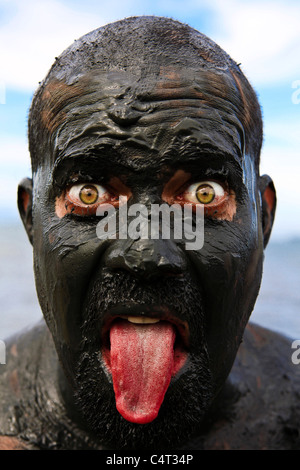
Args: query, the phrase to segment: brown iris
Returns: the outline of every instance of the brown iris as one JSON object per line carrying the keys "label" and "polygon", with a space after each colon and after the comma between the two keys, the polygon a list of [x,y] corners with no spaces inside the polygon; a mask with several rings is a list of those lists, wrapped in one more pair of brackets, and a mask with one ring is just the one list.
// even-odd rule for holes
{"label": "brown iris", "polygon": [[199,185],[196,191],[196,196],[199,202],[203,204],[207,204],[210,203],[214,200],[215,196],[215,192],[214,188],[210,185],[206,183],[204,184]]}
{"label": "brown iris", "polygon": [[85,204],[93,204],[97,201],[98,197],[98,192],[97,188],[93,185],[86,185],[82,187],[79,194],[80,200]]}

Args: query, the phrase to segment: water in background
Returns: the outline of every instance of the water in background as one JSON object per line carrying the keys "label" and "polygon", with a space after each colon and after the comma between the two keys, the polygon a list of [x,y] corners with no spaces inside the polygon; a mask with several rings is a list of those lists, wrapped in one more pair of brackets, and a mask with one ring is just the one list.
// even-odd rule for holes
{"label": "water in background", "polygon": [[[17,225],[0,226],[0,339],[4,339],[23,328],[32,325],[42,317],[35,292],[32,264],[32,249],[21,223]],[[300,339],[300,239],[283,243],[271,241],[266,251],[266,257],[264,267],[264,275],[261,290],[251,320],[261,325],[282,333],[294,339]]]}

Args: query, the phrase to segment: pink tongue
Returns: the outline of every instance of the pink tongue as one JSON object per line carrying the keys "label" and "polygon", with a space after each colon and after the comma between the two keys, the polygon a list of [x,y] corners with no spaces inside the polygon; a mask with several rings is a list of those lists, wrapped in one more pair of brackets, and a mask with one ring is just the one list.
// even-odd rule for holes
{"label": "pink tongue", "polygon": [[129,421],[142,424],[150,422],[156,418],[170,382],[173,368],[175,332],[174,328],[170,323],[162,322],[147,325],[131,323],[125,320],[114,324],[110,331],[110,340],[111,344],[110,361],[117,409],[124,418]]}

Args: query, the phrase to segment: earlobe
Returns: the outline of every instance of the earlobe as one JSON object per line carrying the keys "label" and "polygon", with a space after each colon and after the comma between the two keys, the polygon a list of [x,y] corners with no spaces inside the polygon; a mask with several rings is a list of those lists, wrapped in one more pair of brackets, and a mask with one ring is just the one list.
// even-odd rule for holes
{"label": "earlobe", "polygon": [[270,237],[275,216],[276,206],[276,191],[272,179],[268,175],[264,175],[259,177],[259,189],[261,194],[262,206],[262,224],[264,240],[264,247],[266,247]]}
{"label": "earlobe", "polygon": [[32,212],[32,180],[29,178],[24,178],[20,183],[18,187],[18,207],[21,218],[31,244],[33,243],[33,235]]}

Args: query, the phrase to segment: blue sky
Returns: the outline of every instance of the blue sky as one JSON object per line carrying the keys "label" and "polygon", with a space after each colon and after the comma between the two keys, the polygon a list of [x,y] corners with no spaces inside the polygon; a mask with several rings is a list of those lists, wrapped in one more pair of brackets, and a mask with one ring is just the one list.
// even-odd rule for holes
{"label": "blue sky", "polygon": [[224,49],[239,63],[258,94],[264,115],[264,144],[262,154],[261,172],[269,174],[274,180],[278,195],[278,206],[273,238],[279,240],[300,237],[300,182],[300,21],[300,0],[171,0],[112,0],[108,1],[96,0],[15,0],[0,0],[0,177],[0,221],[17,220],[16,189],[21,177],[30,176],[30,162],[27,147],[27,115],[33,93],[58,55],[78,37],[104,24],[132,15],[148,15],[167,16],[189,24],[210,37]]}

